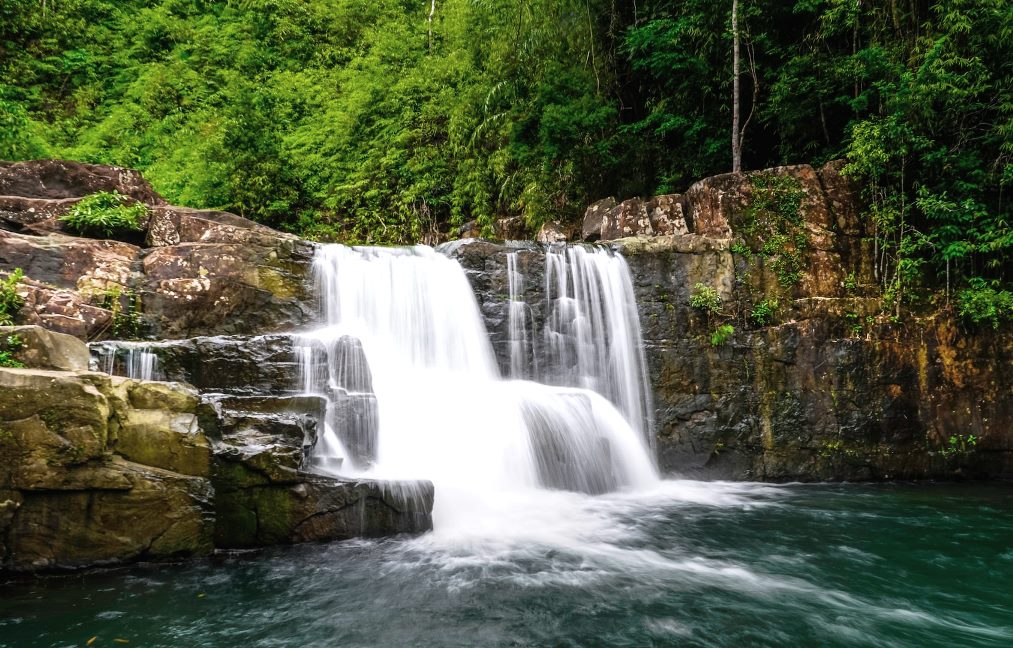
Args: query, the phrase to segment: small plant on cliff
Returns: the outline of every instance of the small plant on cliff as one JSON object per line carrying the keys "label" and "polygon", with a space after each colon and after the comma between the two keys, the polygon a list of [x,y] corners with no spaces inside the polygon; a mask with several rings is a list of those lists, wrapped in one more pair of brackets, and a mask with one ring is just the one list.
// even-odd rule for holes
{"label": "small plant on cliff", "polygon": [[19,335],[7,335],[0,350],[0,367],[17,368],[23,368],[24,364],[14,358],[14,354],[23,346],[23,342]]}
{"label": "small plant on cliff", "polygon": [[777,299],[767,298],[756,304],[753,309],[750,315],[750,319],[758,326],[765,326],[773,322],[777,311],[779,307],[779,302]]}
{"label": "small plant on cliff", "polygon": [[770,258],[770,266],[777,276],[780,284],[787,289],[801,282],[805,250],[809,247],[809,240],[801,210],[802,201],[805,195],[801,182],[790,176],[765,173],[753,176],[752,183],[754,191],[752,200],[746,212],[747,219],[744,230],[745,234],[759,244],[762,255]]}
{"label": "small plant on cliff", "polygon": [[724,345],[734,333],[734,327],[728,324],[718,326],[711,334],[710,339],[711,345],[715,347]]}
{"label": "small plant on cliff", "polygon": [[716,289],[701,283],[697,283],[694,288],[689,301],[690,306],[702,312],[707,315],[715,314],[720,311],[721,301]]}
{"label": "small plant on cliff", "polygon": [[976,449],[978,438],[972,434],[970,435],[953,435],[949,437],[947,445],[940,451],[942,455],[947,457],[959,455],[968,455]]}
{"label": "small plant on cliff", "polygon": [[11,325],[15,314],[20,310],[24,303],[24,301],[16,291],[16,287],[23,277],[23,272],[21,268],[16,268],[0,281],[0,325]]}
{"label": "small plant on cliff", "polygon": [[977,277],[970,280],[970,286],[959,293],[957,299],[957,309],[961,317],[971,323],[978,325],[988,324],[995,330],[1004,322],[1013,320],[1013,292],[998,289],[997,282],[989,282]]}
{"label": "small plant on cliff", "polygon": [[133,232],[141,230],[148,211],[143,204],[131,201],[130,197],[114,192],[97,192],[82,199],[65,215],[60,218],[71,230],[80,234],[104,237],[112,237],[121,233]]}

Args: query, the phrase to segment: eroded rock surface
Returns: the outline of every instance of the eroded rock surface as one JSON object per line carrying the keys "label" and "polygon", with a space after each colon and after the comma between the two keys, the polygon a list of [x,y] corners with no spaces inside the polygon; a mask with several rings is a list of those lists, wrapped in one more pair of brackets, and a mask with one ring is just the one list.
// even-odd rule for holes
{"label": "eroded rock surface", "polygon": [[[294,364],[264,361],[279,349],[280,339],[268,337],[244,346],[237,338],[208,338],[163,348],[167,371],[178,377],[198,376],[214,391],[203,393],[185,383],[140,381],[86,371],[87,351],[79,340],[33,327],[0,329],[16,333],[24,342],[18,356],[28,367],[0,369],[0,572],[63,569],[209,554],[215,547],[231,548],[431,530],[432,485],[427,482],[396,483],[338,479],[307,472],[307,456],[317,441],[317,430],[326,413],[326,400],[312,396],[249,393],[248,385],[238,385],[224,356],[234,349],[251,348],[245,371],[252,385],[265,385],[285,372],[294,373]],[[202,366],[196,358],[216,345],[221,340],[218,365]],[[253,376],[255,364],[262,363],[263,376]]]}

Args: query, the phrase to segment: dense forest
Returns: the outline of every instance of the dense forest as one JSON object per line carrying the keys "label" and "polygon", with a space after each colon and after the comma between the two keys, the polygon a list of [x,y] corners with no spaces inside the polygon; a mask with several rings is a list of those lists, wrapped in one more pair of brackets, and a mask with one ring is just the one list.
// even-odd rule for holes
{"label": "dense forest", "polygon": [[683,191],[694,179],[732,170],[733,84],[738,84],[743,170],[847,157],[847,172],[862,181],[888,264],[885,288],[917,281],[948,294],[959,290],[964,309],[992,323],[1013,313],[1010,276],[1013,157],[1013,4],[1007,0],[631,0],[125,0],[1,0],[0,5],[0,159],[59,157],[137,167],[174,203],[226,209],[313,238],[382,243],[410,242],[473,220],[486,229],[501,216],[522,215],[531,231],[548,219],[574,219],[594,199]]}

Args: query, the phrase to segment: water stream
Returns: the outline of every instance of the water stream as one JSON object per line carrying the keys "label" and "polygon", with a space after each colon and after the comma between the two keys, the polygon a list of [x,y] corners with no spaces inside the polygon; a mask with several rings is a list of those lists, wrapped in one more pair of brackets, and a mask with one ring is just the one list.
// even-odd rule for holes
{"label": "water stream", "polygon": [[[326,325],[299,338],[302,390],[329,398],[326,430],[315,454],[318,468],[337,474],[434,481],[437,491],[434,524],[442,527],[479,518],[497,523],[510,518],[508,511],[544,507],[557,517],[548,488],[594,494],[649,487],[659,480],[648,449],[649,422],[639,330],[627,271],[620,258],[604,250],[571,249],[568,257],[550,250],[553,318],[545,333],[545,361],[521,372],[533,380],[502,379],[472,288],[459,263],[429,248],[350,248],[334,245],[321,248],[314,265]],[[521,280],[511,273],[511,308],[524,309]],[[530,328],[518,342],[520,352],[534,347]]]}
{"label": "water stream", "polygon": [[663,480],[656,473],[648,441],[651,431],[642,346],[625,263],[604,249],[558,248],[546,250],[545,325],[538,331],[516,255],[508,256],[507,366],[502,377],[472,290],[458,263],[428,248],[381,249],[326,246],[315,262],[325,324],[297,338],[300,389],[328,398],[327,424],[313,456],[315,470],[334,474],[433,480],[437,489],[433,532],[417,537],[307,545],[178,566],[144,567],[4,586],[0,591],[0,648],[73,646],[98,636],[94,646],[113,645],[117,638],[148,647],[277,648],[348,646],[731,646],[930,647],[1013,645],[1013,490],[1007,485],[777,485]]}

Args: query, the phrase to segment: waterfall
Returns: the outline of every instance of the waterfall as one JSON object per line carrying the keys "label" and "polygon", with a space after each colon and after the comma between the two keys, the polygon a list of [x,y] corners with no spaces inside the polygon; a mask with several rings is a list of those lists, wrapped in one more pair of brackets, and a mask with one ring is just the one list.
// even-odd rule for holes
{"label": "waterfall", "polygon": [[108,343],[100,343],[96,344],[98,357],[95,369],[111,375],[119,375],[138,380],[156,380],[160,378],[158,354],[152,352],[149,345],[141,343],[118,342],[114,344]]}
{"label": "waterfall", "polygon": [[[610,401],[610,395],[577,386],[502,379],[474,294],[459,263],[425,246],[409,248],[352,248],[332,244],[319,248],[314,265],[325,325],[296,339],[303,391],[325,396],[329,402],[323,436],[313,454],[317,469],[338,474],[397,479],[430,478],[438,488],[436,515],[447,512],[452,493],[473,498],[548,488],[593,493],[649,485],[659,479],[641,434]],[[604,373],[616,362],[599,367],[598,386],[611,384]],[[604,316],[586,326],[616,325]],[[511,292],[511,301],[524,306],[520,293]],[[585,282],[584,291],[608,286]]]}
{"label": "waterfall", "polygon": [[652,408],[641,333],[633,286],[625,259],[620,255],[601,247],[565,246],[549,246],[545,253],[545,283],[544,287],[546,314],[541,340],[541,349],[533,350],[538,340],[526,317],[530,310],[524,300],[524,278],[518,269],[516,252],[508,255],[510,374],[514,377],[529,377],[547,384],[584,388],[598,393],[610,400],[652,448],[654,442]]}

